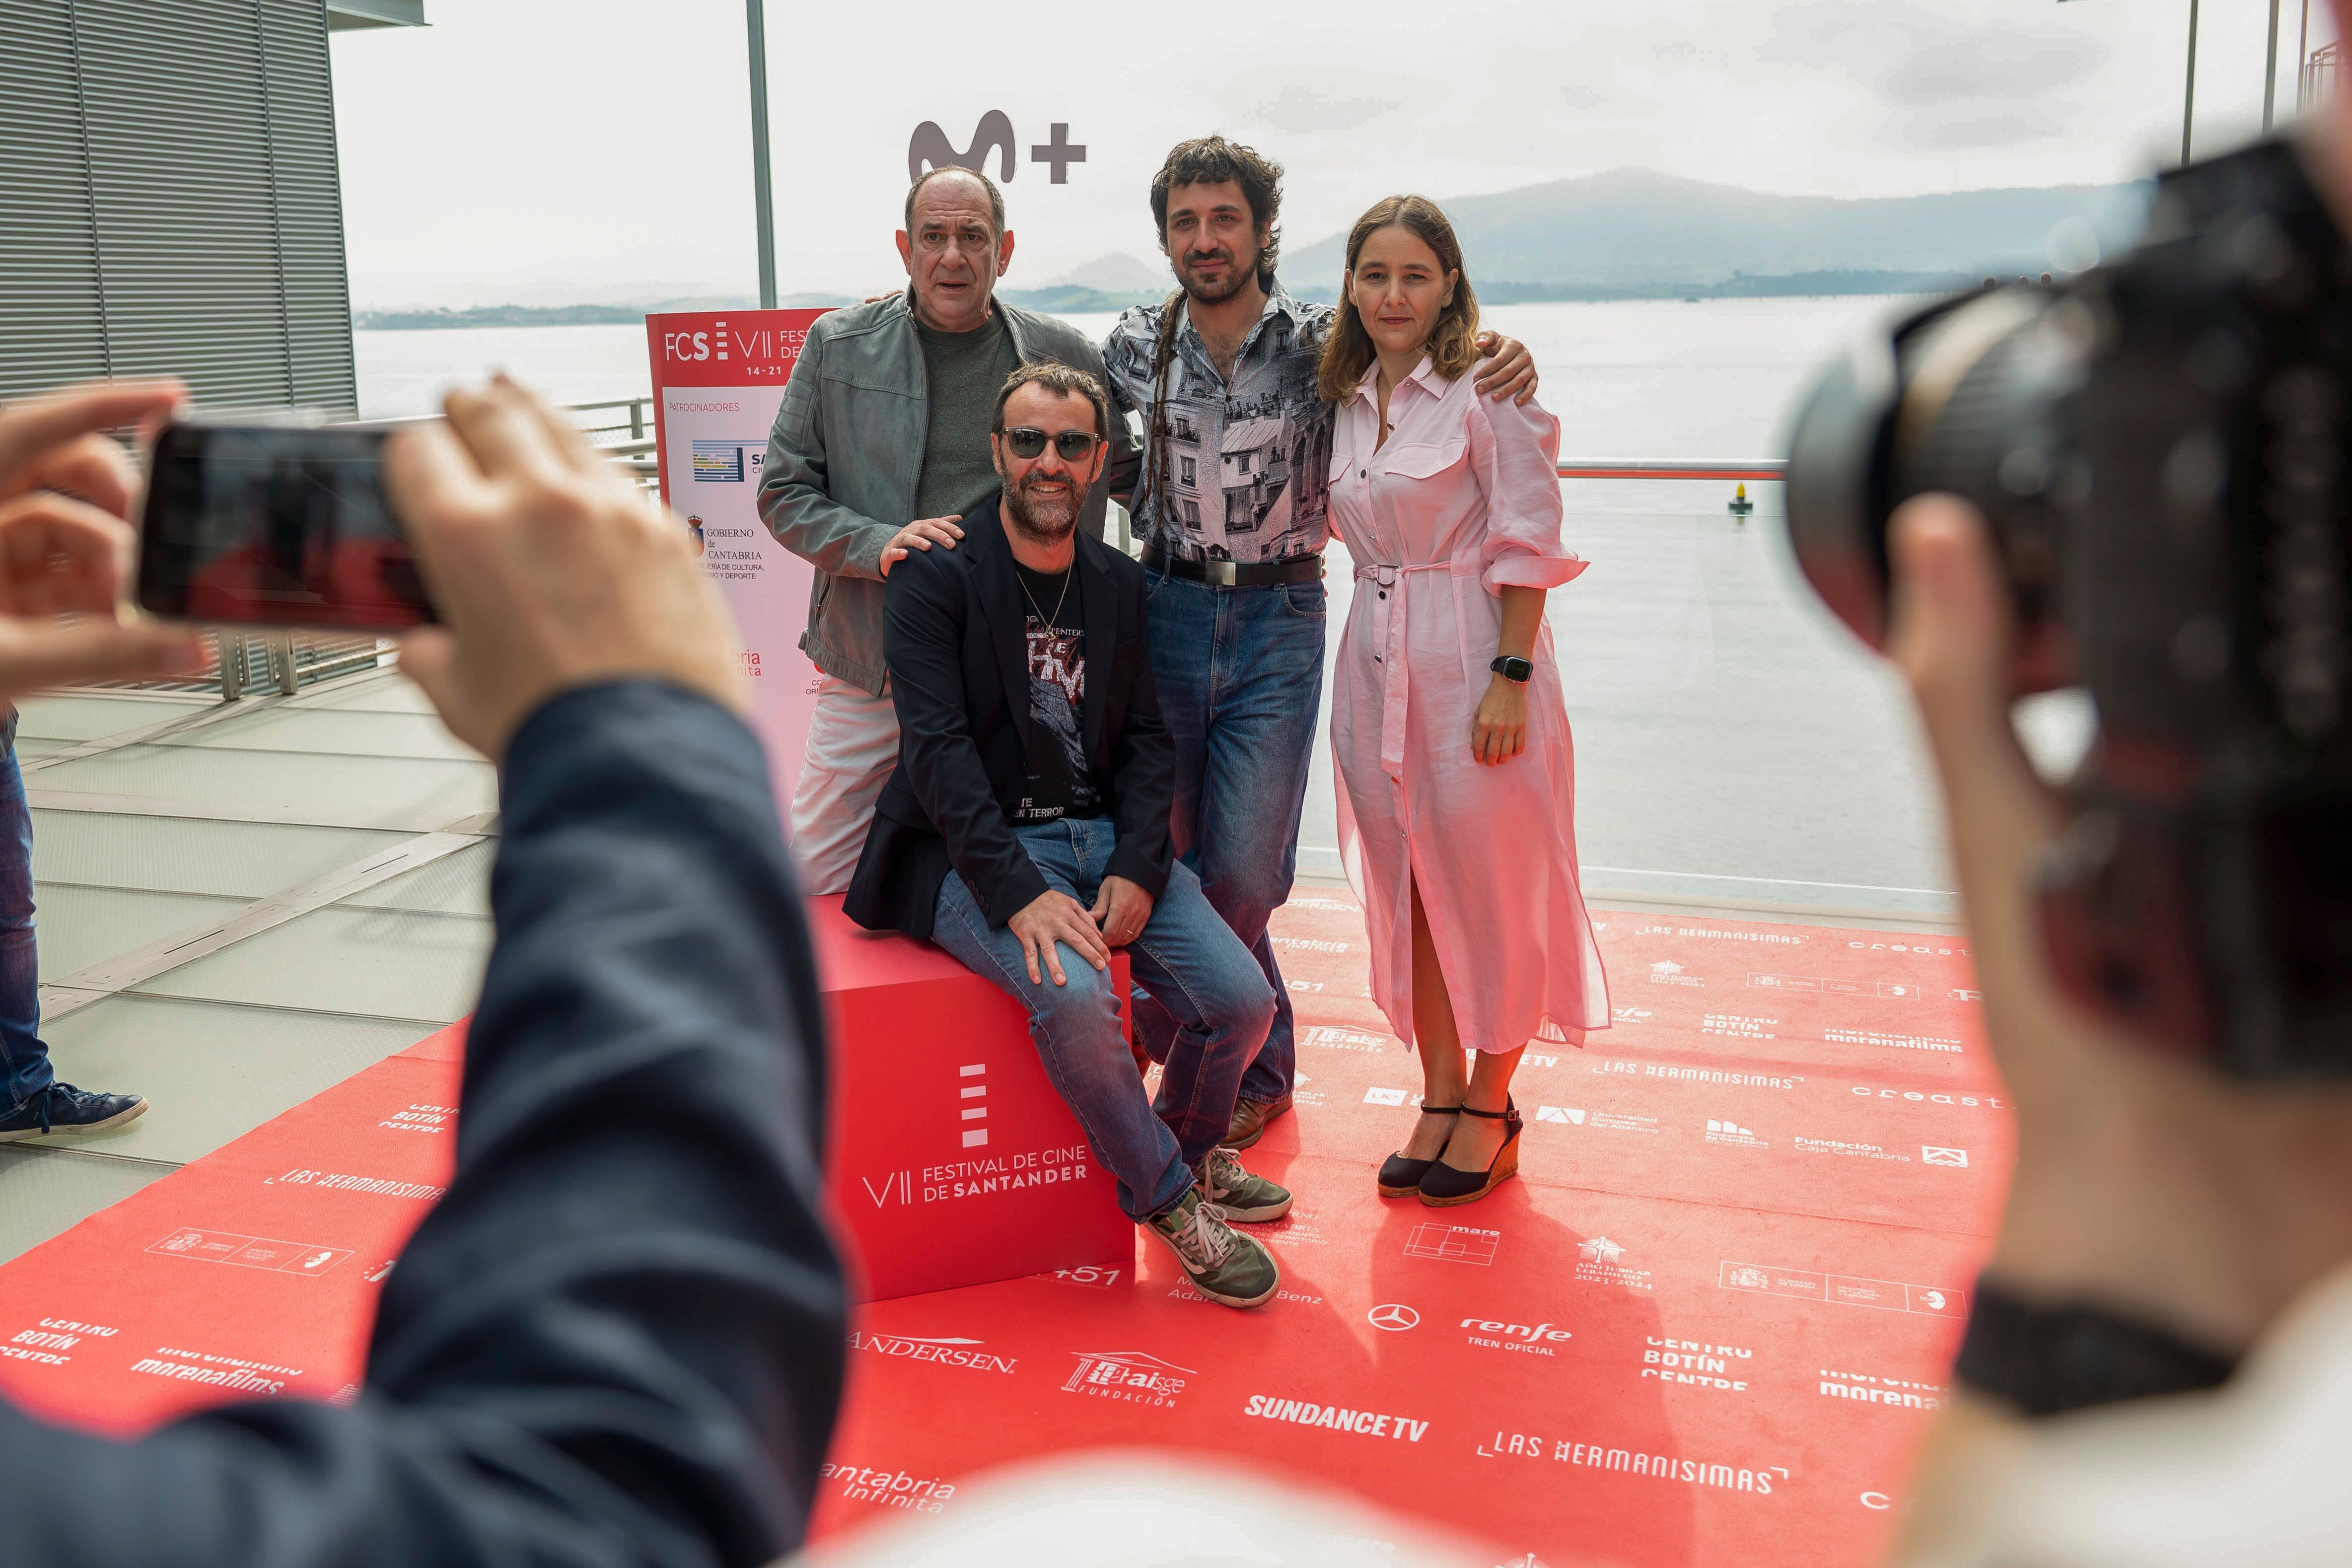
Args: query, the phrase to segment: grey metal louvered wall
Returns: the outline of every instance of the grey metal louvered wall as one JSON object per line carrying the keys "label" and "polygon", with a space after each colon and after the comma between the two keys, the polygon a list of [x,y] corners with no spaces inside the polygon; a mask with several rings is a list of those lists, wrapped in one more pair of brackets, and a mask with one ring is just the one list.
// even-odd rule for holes
{"label": "grey metal louvered wall", "polygon": [[324,0],[0,0],[0,401],[81,378],[175,374],[210,407],[308,407],[352,415],[357,405]]}

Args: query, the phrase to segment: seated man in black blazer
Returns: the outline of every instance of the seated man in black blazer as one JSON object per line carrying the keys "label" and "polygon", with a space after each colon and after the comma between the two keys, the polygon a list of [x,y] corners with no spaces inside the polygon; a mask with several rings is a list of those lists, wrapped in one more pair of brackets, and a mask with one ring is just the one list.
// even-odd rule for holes
{"label": "seated man in black blazer", "polygon": [[[1171,1248],[1197,1289],[1228,1306],[1257,1306],[1276,1294],[1280,1274],[1270,1252],[1225,1221],[1266,1222],[1287,1213],[1292,1197],[1221,1147],[1243,1073],[1266,1037],[1276,1002],[1258,965],[1205,900],[1194,873],[1173,859],[1170,832],[1173,752],[1158,708],[1146,641],[1147,574],[1130,558],[1075,530],[1078,510],[1105,462],[1108,398],[1095,378],[1057,363],[1027,363],[1008,378],[998,397],[991,444],[1003,490],[965,517],[962,548],[909,554],[887,581],[884,651],[901,733],[899,754],[845,903],[860,924],[930,939],[1024,1003],[1043,1063],[1117,1184],[1122,1210]],[[1136,979],[1180,1024],[1155,1104],[1147,1098],[1121,1029],[1108,960],[1124,945]]]}

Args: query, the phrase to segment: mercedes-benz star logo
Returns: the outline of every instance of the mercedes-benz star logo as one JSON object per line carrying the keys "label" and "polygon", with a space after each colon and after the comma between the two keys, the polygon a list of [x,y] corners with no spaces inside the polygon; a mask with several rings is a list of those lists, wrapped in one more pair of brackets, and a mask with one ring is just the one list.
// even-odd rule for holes
{"label": "mercedes-benz star logo", "polygon": [[1369,1321],[1377,1328],[1390,1331],[1401,1331],[1416,1327],[1421,1318],[1415,1310],[1407,1305],[1391,1303],[1374,1306],[1368,1314]]}

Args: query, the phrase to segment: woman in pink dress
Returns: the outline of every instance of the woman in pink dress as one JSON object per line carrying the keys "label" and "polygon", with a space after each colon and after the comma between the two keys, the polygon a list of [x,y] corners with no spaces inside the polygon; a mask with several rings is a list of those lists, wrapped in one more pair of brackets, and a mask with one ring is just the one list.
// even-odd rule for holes
{"label": "woman in pink dress", "polygon": [[1577,1043],[1610,1021],[1605,977],[1580,893],[1573,834],[1573,749],[1543,605],[1549,589],[1572,580],[1586,564],[1562,546],[1557,421],[1536,405],[1478,397],[1474,385],[1477,309],[1452,227],[1433,203],[1404,195],[1377,203],[1350,231],[1343,302],[1320,362],[1321,395],[1339,404],[1330,487],[1331,521],[1355,562],[1355,595],[1338,656],[1332,721],[1343,859],[1366,908],[1374,999],[1422,1058],[1425,1089],[1413,1133],[1379,1172],[1381,1194],[1442,1206],[1475,1201],[1517,1171],[1521,1125],[1508,1087],[1526,1044],[1539,1034]]}

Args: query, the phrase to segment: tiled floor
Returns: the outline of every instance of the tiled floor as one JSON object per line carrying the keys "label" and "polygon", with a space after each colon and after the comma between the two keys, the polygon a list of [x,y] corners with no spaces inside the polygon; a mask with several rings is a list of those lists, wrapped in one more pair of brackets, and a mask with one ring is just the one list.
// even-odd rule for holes
{"label": "tiled floor", "polygon": [[[390,669],[343,678],[289,698],[267,695],[224,705],[210,697],[84,692],[26,701],[18,747],[35,811],[37,892],[46,1035],[60,1077],[86,1087],[146,1093],[151,1110],[120,1133],[0,1145],[0,1259],[9,1258],[469,1011],[489,942],[486,891],[496,804],[495,771],[448,734],[415,689]],[[439,829],[468,835],[433,858],[269,924],[271,900],[335,879]],[[224,943],[220,929],[233,921],[257,928]]]}

